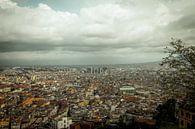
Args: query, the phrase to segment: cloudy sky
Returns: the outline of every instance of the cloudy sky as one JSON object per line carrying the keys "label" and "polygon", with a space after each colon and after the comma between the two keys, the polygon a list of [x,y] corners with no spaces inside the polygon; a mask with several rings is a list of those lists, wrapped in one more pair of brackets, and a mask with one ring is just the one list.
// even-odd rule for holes
{"label": "cloudy sky", "polygon": [[57,64],[61,65],[74,64],[118,64],[137,63],[159,61],[164,57],[163,48],[168,45],[171,38],[179,38],[191,45],[195,45],[195,0],[0,0],[0,64],[33,64],[46,64],[53,65]]}

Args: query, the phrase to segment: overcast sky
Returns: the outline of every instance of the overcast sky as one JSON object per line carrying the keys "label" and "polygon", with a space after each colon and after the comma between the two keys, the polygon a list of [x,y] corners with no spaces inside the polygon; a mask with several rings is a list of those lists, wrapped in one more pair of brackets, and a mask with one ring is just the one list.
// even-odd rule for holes
{"label": "overcast sky", "polygon": [[175,38],[179,38],[191,45],[195,45],[195,0],[0,0],[0,64],[33,64],[31,65],[38,64],[60,65],[77,64],[118,64],[137,63],[159,61],[165,56],[163,48],[167,46],[172,37]]}

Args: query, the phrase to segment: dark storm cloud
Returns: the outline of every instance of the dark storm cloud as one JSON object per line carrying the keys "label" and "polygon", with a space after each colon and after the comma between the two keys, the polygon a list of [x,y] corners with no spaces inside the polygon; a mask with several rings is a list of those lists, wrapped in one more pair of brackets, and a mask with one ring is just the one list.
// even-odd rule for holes
{"label": "dark storm cloud", "polygon": [[179,31],[179,30],[183,30],[194,29],[195,27],[195,13],[193,14],[183,16],[179,19],[176,21],[172,22],[167,26],[168,30]]}
{"label": "dark storm cloud", "polygon": [[0,40],[0,52],[10,52],[25,51],[47,51],[54,50],[55,48],[55,46],[51,44],[39,43],[29,43],[13,42],[4,42],[6,41],[2,42]]}
{"label": "dark storm cloud", "polygon": [[[50,5],[52,2],[47,5],[36,1],[36,6],[26,6],[26,2],[22,7],[21,5],[9,0],[0,0],[0,60],[9,63],[13,62],[17,63],[26,61],[30,62],[37,61],[44,64],[44,62],[60,62],[61,64],[69,62],[74,63],[99,63],[94,59],[97,59],[101,63],[107,62],[108,63],[126,62],[134,60],[134,62],[160,60],[163,54],[163,48],[168,45],[167,42],[172,37],[186,39],[192,43],[193,45],[195,40],[194,36],[195,32],[195,16],[194,8],[195,2],[192,0],[138,0],[101,0],[101,2],[94,0],[82,0],[88,3],[93,2],[85,7],[81,7],[74,13],[66,11],[61,11],[53,9]],[[16,0],[19,4],[20,0]]]}
{"label": "dark storm cloud", "polygon": [[[69,44],[67,43],[66,45],[60,44],[56,45],[47,43],[32,43],[14,42],[7,42],[3,41],[5,42],[0,42],[0,52],[30,52],[43,51],[47,51],[60,50],[65,51],[82,52],[101,52],[109,50],[110,51],[114,51],[118,49],[130,48],[139,49],[140,49],[140,46],[142,46],[145,50],[142,51],[148,52],[152,52],[158,50],[153,48],[150,50],[147,49],[151,48],[143,45],[141,45],[139,46],[134,43],[128,44],[130,43],[112,44],[101,44],[103,45],[96,43],[98,44],[92,45],[86,45],[78,44],[72,45],[74,44]],[[156,45],[155,47],[157,47]],[[154,51],[151,51],[152,50]]]}
{"label": "dark storm cloud", "polygon": [[186,36],[186,38],[184,39],[189,40],[195,41],[195,35],[190,35],[192,36]]}
{"label": "dark storm cloud", "polygon": [[101,44],[103,45],[96,43],[98,44],[91,45],[87,44],[89,45],[85,45],[79,44],[81,45],[76,44],[78,45],[67,44],[64,46],[59,46],[57,47],[64,51],[68,51],[81,52],[86,52],[84,53],[93,52],[102,52],[110,50],[108,51],[114,51],[118,49],[129,48],[133,48],[135,49],[140,47],[136,45],[132,45],[128,43],[114,44]]}
{"label": "dark storm cloud", "polygon": [[[78,44],[74,45],[70,44],[62,45],[64,44],[58,45],[57,45],[46,43],[30,43],[12,42],[0,42],[0,52],[20,52],[25,51],[29,52],[44,51],[50,51],[54,50],[59,49],[63,51],[67,51],[84,52],[96,52],[100,51],[116,49],[121,48],[125,48],[132,47],[127,44],[123,44],[117,45],[119,44],[103,45],[105,44],[99,45],[86,45]],[[136,45],[135,47],[137,47]]]}

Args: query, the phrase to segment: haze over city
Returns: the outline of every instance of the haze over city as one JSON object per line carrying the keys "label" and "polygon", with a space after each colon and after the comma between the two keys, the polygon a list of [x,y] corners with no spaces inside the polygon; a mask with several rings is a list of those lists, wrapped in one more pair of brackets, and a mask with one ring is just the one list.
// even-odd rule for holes
{"label": "haze over city", "polygon": [[187,44],[194,45],[195,17],[195,10],[194,12],[195,2],[191,0],[122,0],[52,0],[0,0],[0,63],[5,65],[10,64],[34,65],[39,64],[45,65],[92,64],[123,64],[134,63],[153,62],[160,61],[165,56],[163,48],[168,45],[168,43],[172,37],[184,40]]}

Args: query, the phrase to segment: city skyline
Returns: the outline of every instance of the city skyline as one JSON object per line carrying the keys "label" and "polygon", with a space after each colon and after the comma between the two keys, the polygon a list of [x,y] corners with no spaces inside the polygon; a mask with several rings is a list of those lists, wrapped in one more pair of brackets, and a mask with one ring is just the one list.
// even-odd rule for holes
{"label": "city skyline", "polygon": [[0,0],[0,64],[19,64],[28,65],[32,64],[39,65],[67,65],[76,64],[80,65],[87,64],[118,64],[139,63],[160,61],[165,56],[164,49],[168,44],[172,37],[181,39],[189,45],[195,45],[194,41],[195,23],[195,11],[194,13],[195,2],[192,0],[184,1],[186,0],[142,0],[138,1],[134,0],[102,0],[98,1],[94,0],[60,0],[56,1],[52,0]]}

